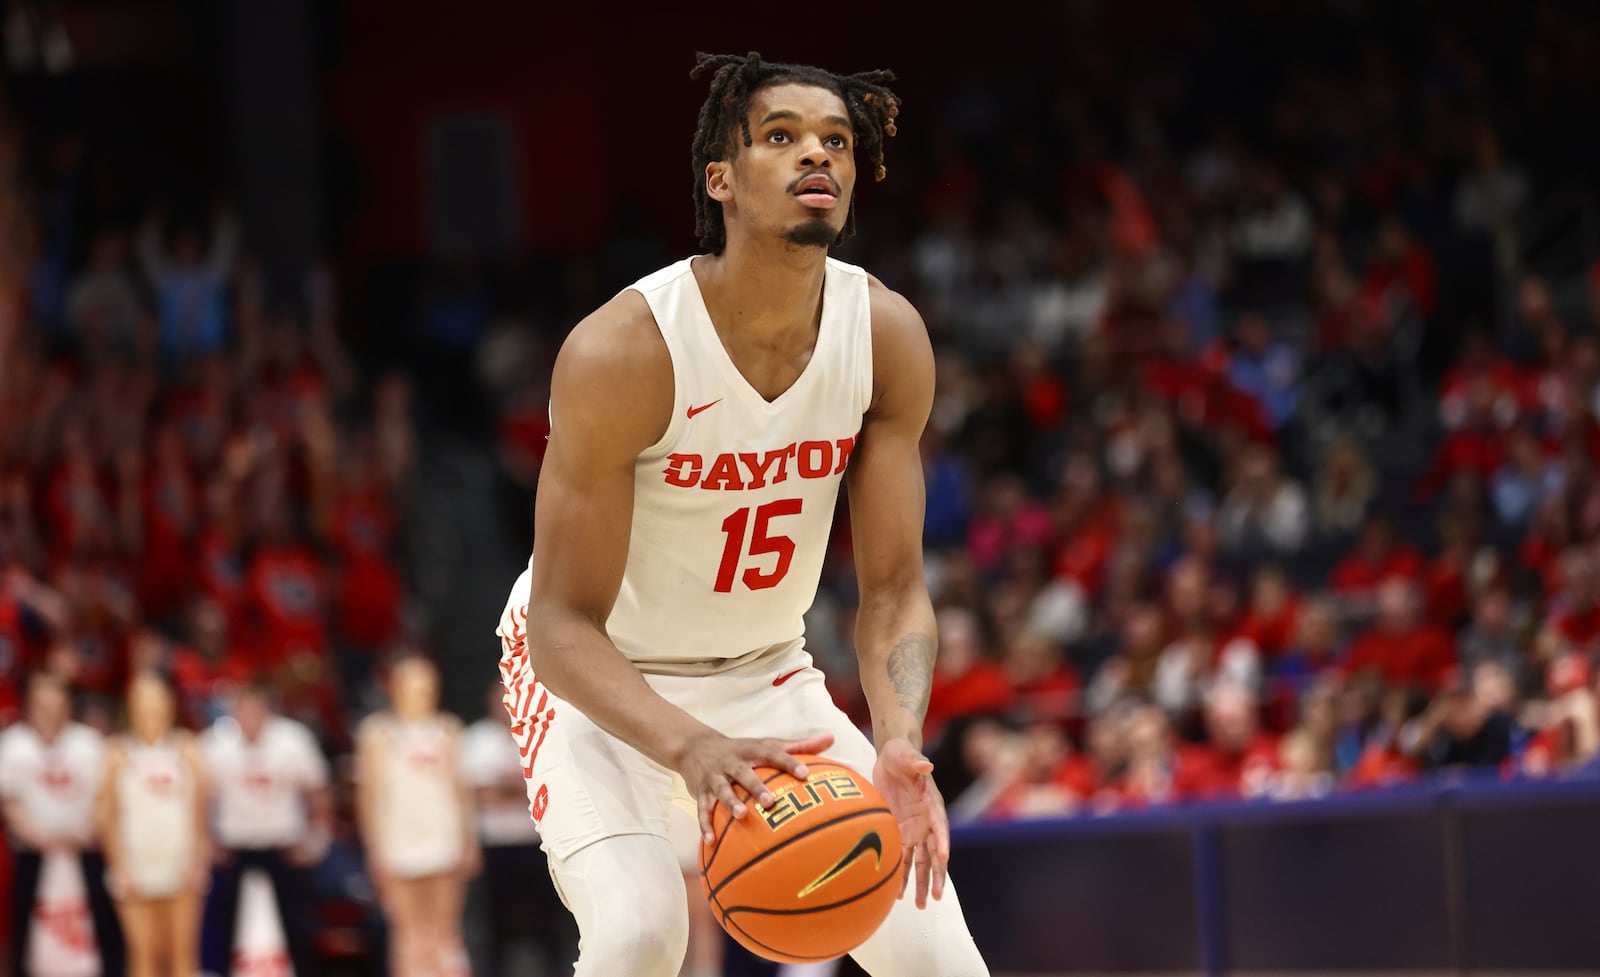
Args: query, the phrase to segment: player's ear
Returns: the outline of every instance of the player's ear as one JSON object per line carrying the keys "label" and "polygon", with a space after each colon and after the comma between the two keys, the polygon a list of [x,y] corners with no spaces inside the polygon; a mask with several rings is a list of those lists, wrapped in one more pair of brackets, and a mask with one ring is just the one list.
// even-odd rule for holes
{"label": "player's ear", "polygon": [[707,192],[711,199],[724,203],[731,201],[734,197],[731,182],[731,166],[728,161],[720,160],[707,162],[705,175]]}

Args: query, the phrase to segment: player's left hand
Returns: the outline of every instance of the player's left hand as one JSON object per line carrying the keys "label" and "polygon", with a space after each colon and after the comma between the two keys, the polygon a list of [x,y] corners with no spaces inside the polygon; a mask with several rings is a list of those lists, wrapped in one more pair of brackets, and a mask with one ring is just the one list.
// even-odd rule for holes
{"label": "player's left hand", "polygon": [[902,837],[902,899],[914,869],[917,882],[914,902],[919,909],[926,908],[928,895],[940,900],[944,890],[950,846],[948,822],[943,800],[931,777],[932,763],[905,739],[896,738],[883,745],[874,768],[873,783],[886,800],[898,823]]}

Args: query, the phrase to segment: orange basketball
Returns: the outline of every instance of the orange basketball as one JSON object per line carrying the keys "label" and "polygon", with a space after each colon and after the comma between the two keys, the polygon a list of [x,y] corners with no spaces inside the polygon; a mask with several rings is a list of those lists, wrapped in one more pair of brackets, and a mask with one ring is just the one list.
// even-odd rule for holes
{"label": "orange basketball", "polygon": [[[701,882],[717,919],[732,937],[752,952],[775,962],[804,963],[840,957],[857,947],[878,929],[898,896],[902,853],[899,829],[882,796],[863,775],[826,757],[802,756],[809,772],[804,782],[772,767],[755,768],[776,799],[765,811],[752,809],[737,821],[719,804],[713,816],[714,842],[700,844]],[[748,803],[748,793],[735,784],[735,795]]]}

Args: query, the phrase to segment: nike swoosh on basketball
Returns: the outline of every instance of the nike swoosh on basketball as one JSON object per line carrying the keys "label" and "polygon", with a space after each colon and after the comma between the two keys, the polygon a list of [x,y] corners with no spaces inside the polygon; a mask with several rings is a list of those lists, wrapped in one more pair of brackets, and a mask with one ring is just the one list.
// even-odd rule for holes
{"label": "nike swoosh on basketball", "polygon": [[773,687],[781,686],[792,678],[805,670],[805,666],[782,674],[774,679],[772,682]]}
{"label": "nike swoosh on basketball", "polygon": [[687,417],[691,419],[700,413],[719,403],[721,398],[697,407],[692,405],[687,408]]}
{"label": "nike swoosh on basketball", "polygon": [[797,898],[802,898],[810,894],[840,875],[853,863],[869,852],[875,853],[875,867],[880,866],[883,855],[883,844],[878,831],[869,831],[858,840],[850,851],[845,854],[840,860],[797,893]]}

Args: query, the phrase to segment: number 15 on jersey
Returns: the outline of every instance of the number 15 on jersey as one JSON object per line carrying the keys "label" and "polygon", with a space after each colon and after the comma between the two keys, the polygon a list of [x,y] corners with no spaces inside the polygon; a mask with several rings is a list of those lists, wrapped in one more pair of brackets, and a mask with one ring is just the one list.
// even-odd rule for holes
{"label": "number 15 on jersey", "polygon": [[[750,526],[752,510],[749,506],[738,509],[724,520],[721,527],[726,539],[714,588],[717,593],[732,593],[742,554],[747,553],[753,557],[777,554],[776,566],[769,572],[754,566],[747,567],[739,578],[749,590],[763,590],[776,586],[788,572],[794,556],[795,542],[791,537],[771,534],[769,523],[774,518],[799,514],[802,510],[802,500],[795,498],[775,500],[754,509],[754,527]],[[750,535],[746,549],[746,532]]]}

